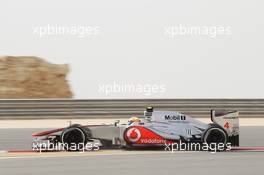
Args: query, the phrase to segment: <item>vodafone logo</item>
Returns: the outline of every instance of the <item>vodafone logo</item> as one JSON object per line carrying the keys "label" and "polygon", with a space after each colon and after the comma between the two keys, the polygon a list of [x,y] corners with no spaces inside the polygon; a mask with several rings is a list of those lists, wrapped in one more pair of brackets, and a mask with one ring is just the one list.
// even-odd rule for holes
{"label": "vodafone logo", "polygon": [[137,142],[141,137],[141,131],[140,133],[139,129],[133,127],[129,129],[128,129],[126,133],[126,136],[130,142]]}

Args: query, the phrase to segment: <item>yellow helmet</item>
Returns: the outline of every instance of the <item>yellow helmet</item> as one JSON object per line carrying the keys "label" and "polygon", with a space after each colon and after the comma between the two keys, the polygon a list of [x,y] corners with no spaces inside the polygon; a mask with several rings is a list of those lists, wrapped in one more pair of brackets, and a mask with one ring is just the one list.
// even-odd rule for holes
{"label": "yellow helmet", "polygon": [[129,125],[133,123],[140,123],[142,121],[137,117],[132,117],[128,119],[128,123]]}

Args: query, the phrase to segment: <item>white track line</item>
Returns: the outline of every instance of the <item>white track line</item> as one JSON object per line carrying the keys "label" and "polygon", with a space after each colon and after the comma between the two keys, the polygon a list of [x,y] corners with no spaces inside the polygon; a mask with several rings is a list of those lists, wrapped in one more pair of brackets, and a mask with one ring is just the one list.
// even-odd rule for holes
{"label": "white track line", "polygon": [[[80,152],[71,154],[71,153],[66,152],[67,155],[64,154],[66,153],[51,153],[53,154],[39,153],[31,154],[20,156],[19,153],[14,154],[16,155],[10,156],[10,153],[7,153],[6,156],[0,156],[0,159],[18,159],[37,158],[54,158],[73,157],[82,157],[87,156],[85,157],[102,156],[116,156],[123,155],[121,156],[130,155],[141,155],[160,154],[171,154],[178,153],[176,154],[185,153],[193,153],[195,152],[187,151],[189,152],[176,151],[172,153],[173,152],[167,151],[114,151],[114,152],[112,151],[108,153],[104,151],[102,152],[97,152],[99,153],[91,152],[90,154],[86,152]],[[13,154],[15,153],[11,153],[11,155]]]}

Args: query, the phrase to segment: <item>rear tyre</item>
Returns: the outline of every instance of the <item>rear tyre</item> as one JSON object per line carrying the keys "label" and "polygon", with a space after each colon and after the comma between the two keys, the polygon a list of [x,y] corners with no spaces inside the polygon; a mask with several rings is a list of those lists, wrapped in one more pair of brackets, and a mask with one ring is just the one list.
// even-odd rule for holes
{"label": "rear tyre", "polygon": [[70,151],[78,151],[83,150],[88,141],[88,132],[83,128],[79,125],[72,125],[64,130],[61,135],[61,140],[65,150]]}
{"label": "rear tyre", "polygon": [[228,138],[227,134],[226,133],[223,129],[218,126],[211,125],[206,131],[205,131],[202,137],[202,142],[207,144],[210,152],[214,150],[219,151],[224,151],[226,149],[226,145]]}

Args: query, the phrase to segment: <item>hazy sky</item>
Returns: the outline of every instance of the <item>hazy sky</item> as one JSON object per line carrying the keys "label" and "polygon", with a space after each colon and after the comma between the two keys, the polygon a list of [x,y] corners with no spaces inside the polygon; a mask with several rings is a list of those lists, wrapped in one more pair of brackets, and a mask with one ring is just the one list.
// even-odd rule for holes
{"label": "hazy sky", "polygon": [[[98,0],[94,1],[86,0],[47,0],[43,1],[29,0],[1,0],[0,5],[0,19],[1,23],[0,34],[1,41],[0,46],[0,55],[30,55],[42,57],[53,63],[68,63],[71,68],[69,79],[76,98],[264,98],[264,57],[263,33],[264,21],[263,0],[224,0],[220,1],[204,0],[187,0],[183,1],[171,0],[135,0],[131,1],[121,0]],[[82,33],[85,28],[86,34]],[[63,32],[59,30],[63,27]]]}

